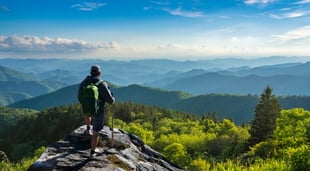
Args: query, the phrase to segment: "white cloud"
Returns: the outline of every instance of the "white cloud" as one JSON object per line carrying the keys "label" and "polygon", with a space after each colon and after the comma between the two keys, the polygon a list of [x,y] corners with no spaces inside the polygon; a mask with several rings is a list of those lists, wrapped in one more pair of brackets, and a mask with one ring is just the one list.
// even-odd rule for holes
{"label": "white cloud", "polygon": [[240,41],[237,37],[232,37],[231,40],[231,42],[236,43]]}
{"label": "white cloud", "polygon": [[158,5],[169,5],[169,2],[165,2],[155,1],[150,1],[150,3]]}
{"label": "white cloud", "polygon": [[244,0],[244,3],[248,5],[253,5],[257,4],[262,5],[266,5],[266,4],[274,2],[276,0]]}
{"label": "white cloud", "polygon": [[289,41],[298,40],[310,39],[310,25],[308,26],[306,26],[292,30],[289,31],[283,34],[279,35],[275,35],[272,37],[276,40],[282,41],[285,42]]}
{"label": "white cloud", "polygon": [[188,11],[182,10],[182,8],[180,7],[176,9],[171,10],[173,9],[162,8],[164,9],[161,9],[167,12],[172,15],[186,17],[190,18],[194,18],[205,17],[205,14],[201,11]]}
{"label": "white cloud", "polygon": [[[40,37],[34,36],[0,36],[0,57],[6,57],[11,56],[25,58],[64,58],[90,58],[121,59],[154,58],[161,58],[186,59],[190,58],[193,59],[213,57],[256,57],[278,55],[309,55],[310,51],[305,42],[310,42],[310,39],[306,39],[306,41],[293,41],[297,39],[310,38],[310,25],[305,27],[293,30],[281,35],[276,35],[272,37],[278,41],[268,42],[264,37],[241,37],[237,35],[232,37],[228,37],[224,36],[220,41],[217,36],[213,37],[209,37],[204,41],[194,42],[196,41],[186,42],[167,42],[144,44],[124,44],[117,42],[110,42],[106,43],[98,42],[92,43],[82,40],[63,38]],[[292,40],[293,43],[281,43],[288,40]]]}
{"label": "white cloud", "polygon": [[295,18],[304,16],[308,15],[309,12],[301,11],[294,11],[296,12],[292,12],[281,14],[271,14],[269,15],[273,18],[280,19],[291,18]]}
{"label": "white cloud", "polygon": [[84,3],[75,4],[70,7],[73,8],[83,11],[92,11],[96,9],[100,8],[106,4],[104,3],[98,3],[86,2],[82,2]]}
{"label": "white cloud", "polygon": [[310,0],[302,0],[296,3],[297,4],[305,4],[310,3]]}
{"label": "white cloud", "polygon": [[99,42],[95,43],[91,43],[81,40],[62,38],[58,38],[54,39],[49,37],[25,36],[20,36],[15,35],[11,36],[0,36],[0,51],[5,52],[24,53],[22,52],[43,53],[73,53],[78,52],[89,51],[103,48],[104,49],[112,49],[116,47],[115,43],[101,43]]}
{"label": "white cloud", "polygon": [[176,7],[168,7],[172,5],[171,2],[166,2],[154,1],[150,1],[151,5],[152,6],[146,6],[145,5],[144,10],[151,10],[149,9],[164,11],[170,14],[170,15],[186,17],[187,18],[197,18],[206,17],[206,14],[201,10],[187,10],[183,9],[182,5],[179,4],[181,3],[174,4],[178,6]]}

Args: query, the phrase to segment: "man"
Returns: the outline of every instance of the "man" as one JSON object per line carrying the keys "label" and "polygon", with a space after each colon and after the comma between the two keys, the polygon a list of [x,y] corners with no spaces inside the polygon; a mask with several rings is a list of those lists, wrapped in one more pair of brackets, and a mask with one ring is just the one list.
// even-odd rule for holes
{"label": "man", "polygon": [[[85,134],[89,134],[90,130],[90,126],[92,123],[93,127],[92,129],[91,146],[91,151],[90,155],[92,156],[95,155],[95,149],[97,146],[99,139],[99,131],[103,128],[104,124],[104,107],[105,103],[113,104],[115,101],[115,99],[108,86],[107,82],[103,81],[98,84],[97,86],[99,90],[99,98],[98,102],[99,107],[98,112],[92,115],[93,116],[87,115],[85,116],[85,120],[87,128]],[[101,79],[100,77],[101,75],[101,69],[99,65],[93,65],[92,67],[91,65],[90,75],[85,78],[80,84],[78,92],[78,99],[81,103],[81,91],[85,86],[98,83]]]}

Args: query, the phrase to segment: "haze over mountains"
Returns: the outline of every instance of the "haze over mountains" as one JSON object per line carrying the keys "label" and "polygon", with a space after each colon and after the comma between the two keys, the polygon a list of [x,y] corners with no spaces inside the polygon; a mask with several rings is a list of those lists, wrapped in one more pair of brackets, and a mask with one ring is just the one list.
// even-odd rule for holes
{"label": "haze over mountains", "polygon": [[310,88],[310,63],[307,57],[271,57],[256,59],[221,59],[194,61],[150,60],[122,61],[88,60],[46,59],[0,59],[0,106],[7,105],[14,107],[30,108],[39,110],[64,104],[77,103],[76,94],[78,83],[88,75],[90,66],[97,63],[102,66],[103,73],[102,78],[110,82],[118,101],[132,101],[132,102],[171,108],[201,115],[214,112],[220,113],[221,117],[231,117],[235,118],[238,114],[237,122],[248,121],[252,118],[255,105],[264,89],[268,85],[272,87],[276,96],[290,96],[280,98],[281,105],[285,108],[296,107],[302,107],[306,109],[310,106],[309,102]]}
{"label": "haze over mountains", "polygon": [[17,71],[13,69],[1,66],[0,67],[0,105],[3,105],[11,103],[15,101],[21,100],[32,97],[44,94],[58,89],[65,85],[60,82],[54,81],[52,81],[42,80],[38,77],[32,74],[24,73]]}
{"label": "haze over mountains", "polygon": [[[88,75],[90,66],[94,64],[98,64],[102,66],[103,74],[103,78],[114,84],[121,86],[126,86],[132,84],[137,84],[166,89],[183,91],[198,95],[208,93],[248,94],[260,94],[263,88],[269,85],[274,88],[275,93],[279,95],[310,95],[310,89],[306,86],[309,82],[310,72],[310,61],[310,57],[268,57],[270,58],[246,59],[221,59],[188,61],[177,61],[161,59],[124,61],[86,60],[50,59],[0,59],[0,80],[2,85],[8,83],[8,81],[18,82],[25,81],[30,81],[42,84],[47,87],[46,92],[50,92],[60,88],[78,83]],[[32,93],[28,93],[31,97],[45,92],[36,94]],[[10,81],[6,78],[12,78]]]}

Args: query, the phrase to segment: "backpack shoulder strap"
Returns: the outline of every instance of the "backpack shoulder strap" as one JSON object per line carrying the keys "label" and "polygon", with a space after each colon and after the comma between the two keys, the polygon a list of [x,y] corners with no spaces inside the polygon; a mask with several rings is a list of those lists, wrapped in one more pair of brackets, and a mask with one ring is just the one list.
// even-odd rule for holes
{"label": "backpack shoulder strap", "polygon": [[93,85],[98,86],[103,82],[104,82],[104,80],[100,80],[98,81]]}

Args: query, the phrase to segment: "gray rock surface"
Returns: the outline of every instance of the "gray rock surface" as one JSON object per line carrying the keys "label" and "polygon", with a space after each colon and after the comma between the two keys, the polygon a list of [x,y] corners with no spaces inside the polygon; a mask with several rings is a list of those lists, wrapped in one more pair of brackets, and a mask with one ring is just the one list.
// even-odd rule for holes
{"label": "gray rock surface", "polygon": [[96,157],[90,157],[90,135],[82,135],[86,128],[85,124],[75,130],[63,140],[58,141],[48,147],[38,160],[29,167],[28,171],[54,171],[65,170],[102,171],[125,171],[129,170],[142,171],[182,171],[183,169],[171,163],[162,155],[147,145],[137,136],[126,132],[122,130],[114,128],[113,135],[114,139],[112,142],[112,132],[109,127],[105,127],[99,132],[100,136],[100,141],[96,150]]}
{"label": "gray rock surface", "polygon": [[3,162],[1,161],[5,162],[9,162],[9,160],[5,152],[1,151],[0,152],[0,162]]}

